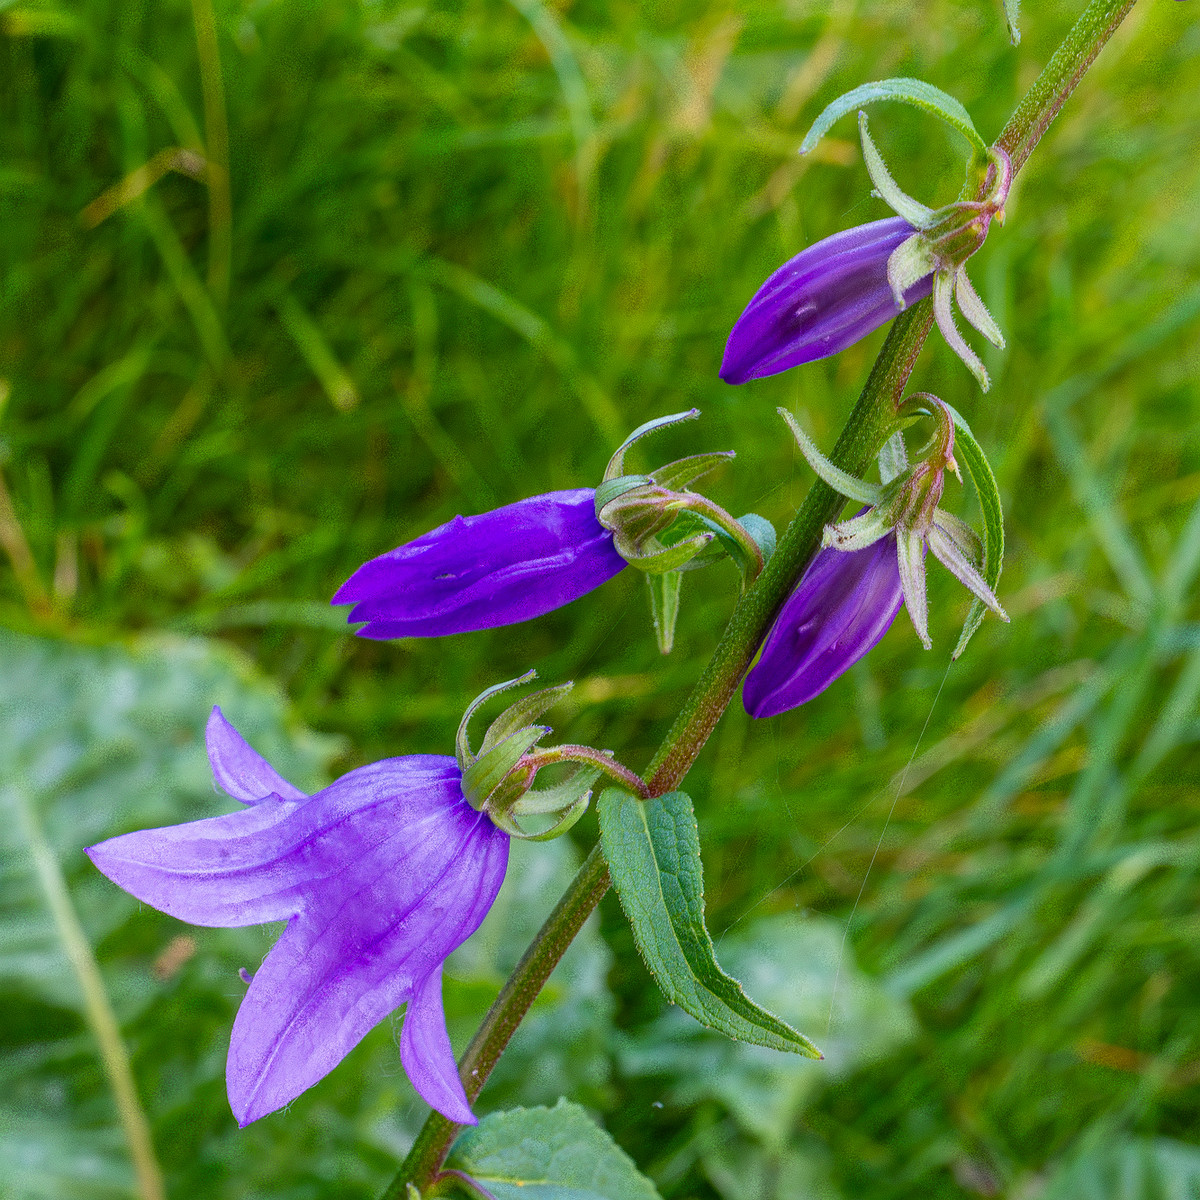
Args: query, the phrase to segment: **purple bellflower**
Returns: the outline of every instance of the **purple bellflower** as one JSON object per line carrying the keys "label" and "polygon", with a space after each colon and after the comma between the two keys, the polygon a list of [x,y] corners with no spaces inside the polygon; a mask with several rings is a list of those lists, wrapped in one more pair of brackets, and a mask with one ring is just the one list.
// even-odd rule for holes
{"label": "purple bellflower", "polygon": [[400,1042],[401,1061],[418,1094],[455,1123],[474,1124],[447,1034],[441,992],[442,963],[482,923],[505,877],[510,837],[464,798],[462,768],[453,756],[418,755],[387,759],[352,771],[310,797],[280,776],[214,707],[205,736],[216,783],[247,807],[231,814],[118,836],[87,849],[91,860],[106,876],[140,900],[190,924],[233,928],[285,920],[287,927],[251,981],[234,1023],[227,1063],[228,1096],[234,1115],[242,1127],[284,1106],[328,1074],[381,1019],[407,1001]]}
{"label": "purple bellflower", "polygon": [[867,548],[847,553],[828,547],[820,549],[782,609],[763,646],[761,658],[745,678],[743,700],[747,713],[756,718],[774,716],[812,700],[878,643],[890,627],[904,602],[894,535],[889,535]]}
{"label": "purple bellflower", "polygon": [[1003,348],[1005,338],[966,276],[965,263],[984,243],[993,216],[1002,222],[1012,176],[1011,161],[998,147],[989,152],[984,198],[932,209],[905,194],[897,185],[869,135],[865,115],[859,113],[863,157],[876,192],[898,215],[840,232],[809,247],[774,272],[760,288],[732,328],[719,374],[727,383],[738,384],[836,354],[894,318],[905,307],[932,294],[935,320],[945,339],[986,391],[990,384],[987,372],[956,326],[950,300],[954,298],[967,321],[994,344]]}
{"label": "purple bellflower", "polygon": [[938,398],[921,393],[909,398],[909,408],[925,400],[940,424],[926,457],[910,468],[899,433],[888,442],[880,456],[881,485],[871,484],[842,472],[823,456],[787,411],[781,410],[808,461],[820,477],[841,494],[869,505],[851,519],[824,527],[822,547],[782,609],[743,688],[744,706],[753,717],[772,716],[803,704],[820,693],[879,642],[896,617],[902,602],[924,647],[930,649],[925,572],[926,551],[932,552],[986,607],[1007,621],[1008,617],[975,564],[982,552],[980,538],[964,521],[940,508],[946,469],[958,473],[953,455],[954,429],[951,412]]}
{"label": "purple bellflower", "polygon": [[[758,290],[731,330],[719,374],[726,383],[739,384],[839,353],[894,318],[900,310],[888,279],[888,260],[917,230],[899,215],[845,230],[806,248],[775,271]],[[904,304],[916,303],[932,292],[932,277],[927,275],[904,292]]]}
{"label": "purple bellflower", "polygon": [[596,519],[594,489],[574,489],[541,494],[476,516],[459,516],[408,543],[364,563],[335,594],[332,604],[354,604],[349,622],[368,622],[358,636],[377,639],[438,636],[497,627],[532,619],[567,604],[607,582],[627,565],[613,545],[613,534]]}

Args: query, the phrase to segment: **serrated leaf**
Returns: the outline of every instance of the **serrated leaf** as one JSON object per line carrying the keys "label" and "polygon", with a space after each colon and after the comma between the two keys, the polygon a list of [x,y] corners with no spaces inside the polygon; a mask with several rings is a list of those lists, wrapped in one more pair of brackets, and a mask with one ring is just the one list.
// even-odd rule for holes
{"label": "serrated leaf", "polygon": [[673,647],[674,634],[679,607],[682,578],[680,572],[670,572],[663,574],[645,576],[649,590],[651,610],[657,645],[663,655],[669,654]]}
{"label": "serrated leaf", "polygon": [[[984,453],[965,420],[955,409],[947,405],[955,424],[955,454],[965,466],[971,478],[978,497],[983,520],[984,559],[981,573],[994,594],[1001,574],[1004,548],[1003,516],[998,484]],[[956,659],[961,656],[970,640],[979,627],[987,610],[982,602],[975,598],[971,605],[965,625],[952,657]]]}
{"label": "serrated leaf", "polygon": [[458,1138],[446,1163],[449,1169],[464,1172],[499,1200],[660,1200],[656,1189],[612,1138],[591,1119],[583,1108],[561,1099],[554,1108],[520,1108],[488,1115]]}
{"label": "serrated leaf", "polygon": [[894,101],[906,103],[938,117],[957,131],[969,141],[977,155],[987,154],[988,146],[976,129],[968,112],[954,97],[921,80],[909,78],[892,78],[861,85],[831,102],[813,123],[800,146],[800,153],[805,154],[812,150],[820,139],[838,119],[869,104],[884,101]]}
{"label": "serrated leaf", "polygon": [[703,881],[698,832],[690,797],[677,791],[644,802],[615,787],[604,791],[597,806],[603,847],[620,901],[630,921],[638,948],[665,996],[703,1024],[737,1040],[816,1058],[821,1054],[810,1041],[779,1018],[753,1002],[734,979],[720,969],[704,919]]}

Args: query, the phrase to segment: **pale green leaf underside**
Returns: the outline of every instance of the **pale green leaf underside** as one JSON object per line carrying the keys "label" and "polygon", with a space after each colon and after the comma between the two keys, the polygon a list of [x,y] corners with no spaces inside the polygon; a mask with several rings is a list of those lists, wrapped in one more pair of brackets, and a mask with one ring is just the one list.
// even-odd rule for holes
{"label": "pale green leaf underside", "polygon": [[476,1127],[464,1131],[453,1147],[446,1166],[469,1175],[499,1200],[660,1200],[656,1189],[612,1138],[591,1119],[582,1107],[560,1099],[555,1108],[518,1108],[485,1116]]}
{"label": "pale green leaf underside", "polygon": [[978,154],[985,154],[989,147],[976,129],[968,112],[955,98],[924,81],[910,78],[893,78],[861,85],[831,102],[813,123],[800,146],[800,154],[807,154],[839,118],[868,104],[883,101],[895,101],[909,104],[940,118],[967,139]]}
{"label": "pale green leaf underside", "polygon": [[[965,420],[956,410],[948,405],[955,423],[955,455],[966,468],[972,480],[978,497],[983,520],[984,560],[981,574],[995,594],[1001,573],[1004,548],[1003,516],[998,484],[984,453]],[[977,599],[972,602],[964,628],[952,657],[957,660],[982,622],[986,607]]]}
{"label": "pale green leaf underside", "polygon": [[748,998],[738,982],[724,973],[716,962],[713,945],[704,922],[703,880],[698,833],[691,802],[685,793],[675,792],[644,802],[619,789],[606,789],[597,806],[603,847],[620,901],[630,921],[637,947],[666,997],[703,1024],[737,1040],[819,1058],[821,1054],[808,1039]]}

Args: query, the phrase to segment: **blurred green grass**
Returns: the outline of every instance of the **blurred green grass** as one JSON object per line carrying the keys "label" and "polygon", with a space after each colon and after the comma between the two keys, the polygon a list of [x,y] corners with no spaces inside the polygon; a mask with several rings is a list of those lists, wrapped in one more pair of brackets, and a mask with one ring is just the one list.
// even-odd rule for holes
{"label": "blurred green grass", "polygon": [[[807,123],[837,91],[886,74],[917,74],[953,93],[994,134],[1082,5],[1061,0],[1026,7],[1021,47],[1009,46],[998,2],[622,4],[614,1],[219,5],[220,80],[203,81],[191,5],[73,4],[0,3],[0,478],[0,623],[74,645],[134,645],[164,632],[202,634],[236,647],[285,690],[295,721],[345,738],[332,770],[400,751],[445,751],[464,702],[488,684],[536,665],[545,680],[582,680],[559,727],[642,766],[665,731],[730,609],[733,581],[726,567],[688,576],[675,654],[658,659],[639,580],[623,577],[568,610],[498,633],[378,646],[346,637],[325,600],[360,561],[457,514],[598,478],[618,436],[647,417],[698,405],[703,422],[663,436],[653,454],[733,447],[740,457],[712,486],[722,504],[786,522],[810,478],[773,411],[787,403],[827,445],[852,403],[882,335],[831,360],[734,390],[715,377],[727,329],[764,276],[803,244],[878,215],[848,121],[810,162],[794,154]],[[610,1050],[611,1067],[573,1083],[668,1197],[833,1194],[855,1197],[1076,1194],[1145,1160],[1185,1181],[1200,1108],[1197,924],[1200,481],[1200,30],[1189,5],[1142,0],[1032,159],[972,276],[1010,340],[987,360],[996,385],[984,398],[945,348],[931,343],[913,381],[963,410],[991,454],[1005,499],[1010,553],[1001,588],[1013,625],[986,624],[962,662],[946,667],[967,600],[946,577],[931,572],[933,654],[924,653],[902,620],[861,668],[802,710],[759,724],[732,709],[688,781],[701,818],[712,929],[739,937],[763,918],[812,911],[843,923],[847,951],[918,1019],[915,1037],[805,1098],[786,1148],[763,1141],[719,1095],[674,1104],[679,1088]],[[303,1105],[252,1135],[271,1161],[272,1194],[333,1195],[342,1170],[370,1195],[409,1126],[373,1109],[370,1138],[354,1120],[364,1094],[343,1081],[320,1107],[347,1125],[300,1170]],[[959,146],[913,113],[889,108],[872,126],[903,187],[930,202],[957,193]],[[601,911],[618,1030],[637,1044],[662,1009],[614,905]],[[142,913],[140,931],[99,944],[111,987],[151,962],[179,927]],[[227,107],[231,224],[201,177],[218,87]],[[78,842],[62,868],[87,893],[94,936],[124,920],[125,898],[89,885]],[[170,1186],[215,1196],[238,1182],[190,1172],[182,1155],[167,1158]],[[144,1096],[157,1139],[174,1137],[190,1101]],[[37,1036],[12,1035],[13,1062],[36,1059]],[[223,1147],[215,1075],[203,1103]],[[134,1055],[165,1032],[127,1026]],[[102,1083],[78,1084],[103,1109]]]}

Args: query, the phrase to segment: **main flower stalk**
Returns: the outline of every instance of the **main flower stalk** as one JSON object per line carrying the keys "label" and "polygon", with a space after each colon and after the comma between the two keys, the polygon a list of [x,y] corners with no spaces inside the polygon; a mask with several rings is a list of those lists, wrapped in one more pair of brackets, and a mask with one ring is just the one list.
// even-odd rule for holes
{"label": "main flower stalk", "polygon": [[[777,614],[820,545],[823,526],[836,516],[844,501],[820,479],[812,487],[762,573],[742,595],[713,656],[645,774],[651,795],[661,795],[679,786],[732,698]],[[474,1101],[508,1041],[567,947],[609,887],[608,869],[597,844],[509,978],[463,1056],[459,1069],[468,1098]],[[830,456],[834,465],[851,474],[862,475],[893,429],[896,410],[933,321],[931,302],[927,299],[904,310],[895,319],[866,384]],[[995,144],[1010,155],[1015,176],[1090,65],[1133,7],[1135,0],[1092,0],[1003,129]],[[408,1200],[435,1183],[459,1127],[433,1111],[418,1136],[403,1167],[384,1195],[384,1200]]]}

